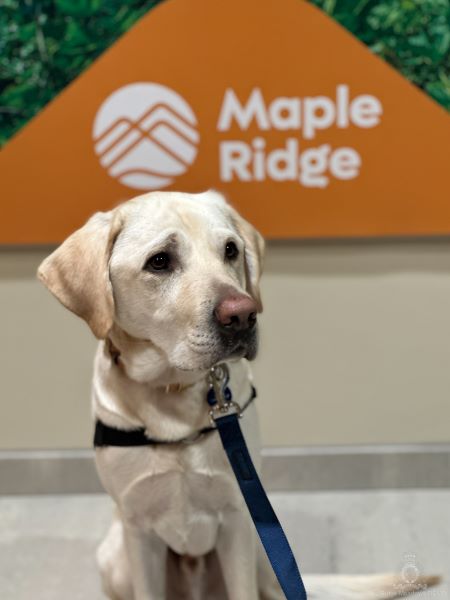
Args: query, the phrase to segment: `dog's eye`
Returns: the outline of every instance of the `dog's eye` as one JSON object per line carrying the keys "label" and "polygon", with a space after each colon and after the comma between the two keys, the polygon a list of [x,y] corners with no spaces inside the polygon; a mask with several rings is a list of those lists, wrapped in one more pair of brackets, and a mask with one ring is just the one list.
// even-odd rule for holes
{"label": "dog's eye", "polygon": [[226,244],[225,249],[225,258],[228,260],[234,260],[238,257],[239,253],[239,251],[235,243],[231,241]]}
{"label": "dog's eye", "polygon": [[144,270],[153,271],[167,270],[170,266],[170,258],[169,254],[165,252],[160,253],[156,254],[148,259],[144,266]]}

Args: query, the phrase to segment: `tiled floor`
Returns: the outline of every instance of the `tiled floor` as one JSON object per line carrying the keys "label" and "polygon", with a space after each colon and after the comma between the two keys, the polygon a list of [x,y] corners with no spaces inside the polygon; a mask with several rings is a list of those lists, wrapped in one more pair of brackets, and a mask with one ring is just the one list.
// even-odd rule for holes
{"label": "tiled floor", "polygon": [[[450,579],[450,491],[443,491],[280,493],[270,495],[283,523],[304,572],[370,573],[380,571],[401,571],[407,562],[415,562],[420,572],[439,573]],[[104,495],[0,497],[0,600],[102,600],[94,559],[95,547],[108,527],[111,511],[111,501]],[[450,600],[450,588],[445,582],[440,588],[425,597],[442,600]]]}

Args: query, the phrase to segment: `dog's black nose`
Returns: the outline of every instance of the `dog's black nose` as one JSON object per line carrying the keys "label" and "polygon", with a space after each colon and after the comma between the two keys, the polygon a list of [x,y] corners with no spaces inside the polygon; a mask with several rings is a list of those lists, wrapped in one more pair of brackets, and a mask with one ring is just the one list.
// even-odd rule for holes
{"label": "dog's black nose", "polygon": [[254,327],[257,320],[257,306],[255,301],[248,296],[242,295],[235,295],[223,299],[216,307],[214,313],[221,330],[226,333],[231,334],[245,331]]}

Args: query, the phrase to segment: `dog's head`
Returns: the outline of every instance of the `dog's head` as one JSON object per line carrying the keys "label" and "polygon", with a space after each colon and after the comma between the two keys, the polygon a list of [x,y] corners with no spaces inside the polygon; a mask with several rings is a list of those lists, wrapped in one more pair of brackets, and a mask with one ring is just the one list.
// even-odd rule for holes
{"label": "dog's head", "polygon": [[167,192],[150,193],[125,203],[110,212],[96,214],[41,264],[37,275],[55,296],[69,309],[84,319],[98,338],[105,340],[114,324],[131,336],[140,340],[149,340],[163,352],[170,366],[184,370],[204,370],[221,360],[245,357],[253,359],[257,350],[257,331],[256,314],[262,310],[259,288],[264,242],[262,236],[229,205],[219,193],[210,191],[196,195]]}

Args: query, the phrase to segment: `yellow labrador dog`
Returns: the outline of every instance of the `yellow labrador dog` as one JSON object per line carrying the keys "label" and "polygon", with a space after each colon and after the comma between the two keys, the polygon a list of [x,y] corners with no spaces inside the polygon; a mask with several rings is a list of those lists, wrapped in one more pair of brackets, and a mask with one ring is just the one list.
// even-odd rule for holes
{"label": "yellow labrador dog", "polygon": [[[41,264],[38,277],[66,307],[85,320],[100,341],[96,357],[93,387],[93,418],[123,431],[144,428],[149,437],[168,441],[186,437],[210,424],[206,401],[208,369],[224,360],[230,368],[230,385],[235,399],[244,403],[251,393],[251,376],[247,362],[257,354],[257,313],[262,310],[259,289],[264,242],[260,234],[215,191],[195,195],[169,192],[148,193],[107,212],[96,214]],[[189,443],[167,444],[139,447],[105,447],[97,449],[96,460],[102,483],[117,505],[111,528],[97,551],[105,594],[112,600],[165,600],[169,598],[199,600],[282,600],[283,596],[257,536],[216,431]],[[318,600],[383,599],[396,597],[399,589],[395,575],[364,577],[305,577],[309,598]],[[259,464],[259,442],[254,404],[243,413],[242,428],[257,468]]]}

